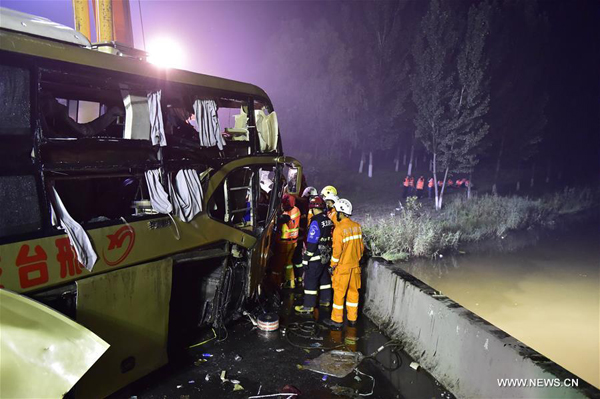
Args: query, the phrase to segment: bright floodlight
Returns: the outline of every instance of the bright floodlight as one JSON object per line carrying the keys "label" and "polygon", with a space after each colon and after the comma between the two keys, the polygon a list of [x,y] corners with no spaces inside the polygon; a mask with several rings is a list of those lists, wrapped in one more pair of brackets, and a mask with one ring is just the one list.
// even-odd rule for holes
{"label": "bright floodlight", "polygon": [[152,63],[160,67],[169,68],[183,68],[184,54],[182,48],[176,42],[169,38],[163,37],[151,41],[148,47],[148,62]]}

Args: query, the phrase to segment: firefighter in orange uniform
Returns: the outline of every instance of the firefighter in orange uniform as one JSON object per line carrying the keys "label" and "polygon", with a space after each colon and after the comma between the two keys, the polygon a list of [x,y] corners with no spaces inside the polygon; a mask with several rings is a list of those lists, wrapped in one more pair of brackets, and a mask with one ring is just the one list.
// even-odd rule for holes
{"label": "firefighter in orange uniform", "polygon": [[295,205],[295,198],[288,194],[284,194],[281,203],[282,213],[279,217],[277,222],[280,234],[277,235],[276,242],[276,253],[273,262],[272,278],[276,286],[280,286],[282,282],[282,277],[285,276],[285,283],[291,288],[295,288],[294,277],[294,273],[292,259],[297,242],[299,231],[300,216],[300,211]]}
{"label": "firefighter in orange uniform", "polygon": [[409,193],[409,182],[410,180],[408,175],[407,175],[404,180],[403,185],[403,193],[402,195],[403,199],[406,199]]}
{"label": "firefighter in orange uniform", "polygon": [[361,226],[349,218],[352,214],[352,204],[347,199],[340,199],[335,204],[337,223],[333,233],[333,251],[331,261],[331,266],[333,270],[332,283],[334,292],[333,307],[331,318],[324,321],[327,326],[333,329],[340,329],[343,325],[344,301],[346,306],[347,316],[349,326],[355,326],[358,314],[359,290],[361,286],[361,273],[359,262],[362,257],[364,249]]}

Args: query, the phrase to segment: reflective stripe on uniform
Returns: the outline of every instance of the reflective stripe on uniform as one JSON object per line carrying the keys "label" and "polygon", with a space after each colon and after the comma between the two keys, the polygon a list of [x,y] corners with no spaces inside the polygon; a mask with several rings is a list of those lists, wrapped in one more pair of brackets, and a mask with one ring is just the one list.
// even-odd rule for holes
{"label": "reflective stripe on uniform", "polygon": [[315,256],[314,256],[310,258],[310,261],[314,261],[322,259],[321,258],[321,256],[319,255]]}
{"label": "reflective stripe on uniform", "polygon": [[291,219],[294,219],[300,216],[300,212],[296,212],[298,213],[295,213],[291,215],[290,216]]}
{"label": "reflective stripe on uniform", "polygon": [[331,259],[332,262],[337,262],[335,263],[339,262],[339,259],[334,257],[333,257]]}
{"label": "reflective stripe on uniform", "polygon": [[286,269],[293,269],[293,265],[288,265],[287,264]]}
{"label": "reflective stripe on uniform", "polygon": [[303,260],[302,265],[306,266],[307,264],[308,266],[308,261],[307,260]]}
{"label": "reflective stripe on uniform", "polygon": [[296,268],[302,268],[303,267],[303,263],[294,265]]}
{"label": "reflective stripe on uniform", "polygon": [[360,234],[358,235],[348,236],[342,240],[344,243],[349,241],[351,240],[362,239],[362,235]]}
{"label": "reflective stripe on uniform", "polygon": [[321,285],[320,288],[322,290],[327,289],[331,289],[331,287],[332,289],[331,284],[327,284],[329,285]]}
{"label": "reflective stripe on uniform", "polygon": [[310,257],[311,256],[315,255],[314,254],[313,252],[305,251],[305,254]]}
{"label": "reflective stripe on uniform", "polygon": [[318,293],[318,291],[316,290],[304,290],[304,293],[308,295],[317,295]]}
{"label": "reflective stripe on uniform", "polygon": [[339,305],[333,304],[333,308],[335,309],[342,310],[344,309],[343,305]]}
{"label": "reflective stripe on uniform", "polygon": [[346,306],[351,307],[358,307],[358,303],[348,302],[346,302]]}

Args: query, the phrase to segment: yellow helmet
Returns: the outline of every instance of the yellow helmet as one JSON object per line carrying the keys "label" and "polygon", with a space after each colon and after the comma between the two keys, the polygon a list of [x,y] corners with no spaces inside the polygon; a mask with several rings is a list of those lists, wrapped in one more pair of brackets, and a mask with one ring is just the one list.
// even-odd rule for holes
{"label": "yellow helmet", "polygon": [[337,196],[337,189],[333,186],[330,185],[325,187],[321,190],[321,196],[325,197],[331,195]]}

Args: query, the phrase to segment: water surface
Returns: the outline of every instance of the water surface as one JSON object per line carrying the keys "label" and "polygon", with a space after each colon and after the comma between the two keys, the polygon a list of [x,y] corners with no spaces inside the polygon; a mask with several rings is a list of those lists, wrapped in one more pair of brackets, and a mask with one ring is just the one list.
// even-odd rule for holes
{"label": "water surface", "polygon": [[533,244],[531,234],[509,237],[494,250],[442,258],[435,260],[419,260],[399,265],[404,269],[431,286],[596,387],[600,387],[600,225],[594,218],[583,226],[564,228],[534,236]]}

